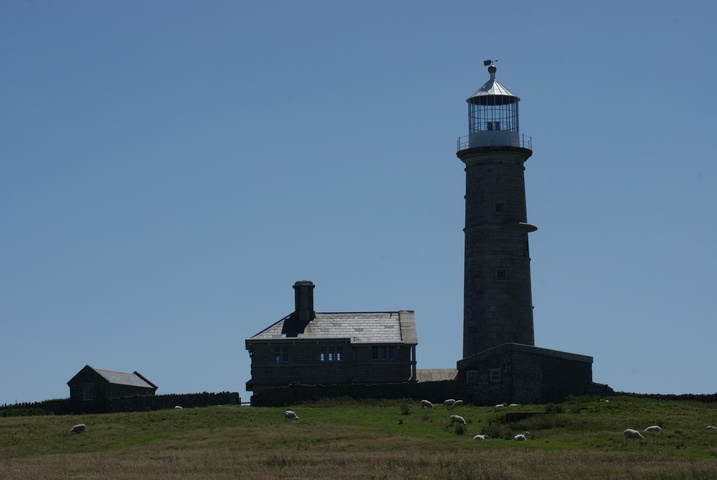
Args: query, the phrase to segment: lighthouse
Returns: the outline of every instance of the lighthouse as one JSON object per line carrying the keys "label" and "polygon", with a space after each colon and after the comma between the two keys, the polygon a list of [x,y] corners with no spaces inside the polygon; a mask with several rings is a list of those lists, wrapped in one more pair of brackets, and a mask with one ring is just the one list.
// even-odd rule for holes
{"label": "lighthouse", "polygon": [[489,60],[483,63],[488,67],[489,79],[468,100],[468,135],[458,139],[457,157],[464,163],[466,173],[465,210],[463,358],[457,362],[457,380],[465,389],[463,395],[475,404],[488,405],[507,401],[511,403],[541,403],[562,401],[569,395],[582,395],[596,391],[592,379],[593,357],[535,346],[528,234],[537,230],[527,219],[526,197],[524,176],[525,164],[532,154],[532,139],[520,133],[518,107],[520,99],[497,80],[495,63]]}
{"label": "lighthouse", "polygon": [[528,234],[538,229],[527,221],[526,197],[524,175],[525,163],[532,154],[532,140],[519,132],[519,99],[496,79],[496,67],[491,60],[484,62],[488,67],[489,79],[468,100],[468,136],[459,138],[457,156],[465,165],[466,180],[465,197],[465,210],[463,359],[508,342],[534,346],[534,335]]}

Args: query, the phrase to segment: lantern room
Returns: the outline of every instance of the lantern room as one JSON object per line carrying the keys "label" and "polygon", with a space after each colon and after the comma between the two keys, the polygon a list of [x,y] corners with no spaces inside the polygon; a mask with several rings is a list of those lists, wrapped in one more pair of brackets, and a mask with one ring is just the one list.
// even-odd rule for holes
{"label": "lantern room", "polygon": [[488,66],[490,78],[482,87],[466,100],[469,106],[469,134],[467,144],[459,141],[459,145],[468,148],[491,146],[509,146],[530,148],[530,145],[525,145],[524,139],[519,133],[519,125],[518,104],[521,100],[496,80],[496,66],[490,61],[483,62]]}

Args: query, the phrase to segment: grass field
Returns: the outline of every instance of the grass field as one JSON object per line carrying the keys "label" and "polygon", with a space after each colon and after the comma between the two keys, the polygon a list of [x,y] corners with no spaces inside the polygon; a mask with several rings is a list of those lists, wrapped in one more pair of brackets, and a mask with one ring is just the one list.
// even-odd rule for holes
{"label": "grass field", "polygon": [[[283,409],[230,406],[99,415],[0,417],[0,478],[4,480],[51,479],[335,479],[487,479],[717,479],[717,432],[704,427],[717,424],[717,405],[682,401],[666,401],[617,397],[604,402],[591,398],[575,399],[560,405],[537,405],[503,408],[463,406],[448,412],[442,405],[429,411],[410,401],[367,401],[334,400],[291,407],[301,419],[293,422],[283,419]],[[624,428],[644,429],[652,424],[664,427],[661,434],[645,434],[645,440],[627,440],[622,435]],[[504,412],[538,413],[519,421],[508,423]],[[451,412],[465,417],[466,427],[448,425]],[[70,428],[79,422],[88,425],[84,434],[70,434]],[[512,436],[530,430],[529,441],[516,442]],[[478,433],[492,437],[484,443],[471,440]]]}

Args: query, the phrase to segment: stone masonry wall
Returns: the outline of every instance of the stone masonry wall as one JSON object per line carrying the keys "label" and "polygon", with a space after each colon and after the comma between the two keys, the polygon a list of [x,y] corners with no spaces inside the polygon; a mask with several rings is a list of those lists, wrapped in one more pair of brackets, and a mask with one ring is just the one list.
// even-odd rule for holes
{"label": "stone masonry wall", "polygon": [[8,405],[1,406],[0,410],[10,409],[42,410],[48,413],[57,415],[91,413],[109,413],[143,411],[171,408],[178,406],[185,408],[200,407],[229,404],[240,404],[241,400],[238,392],[224,392],[214,393],[202,392],[204,393],[184,394],[150,395],[115,398],[108,400],[103,406],[93,406],[88,410],[83,409],[81,403],[79,406],[70,399],[56,399],[39,402]]}
{"label": "stone masonry wall", "polygon": [[418,401],[426,399],[435,403],[440,403],[449,398],[463,398],[464,391],[459,383],[454,380],[446,380],[446,381],[411,383],[363,384],[329,385],[305,385],[295,384],[285,387],[278,387],[253,395],[251,399],[252,406],[271,407],[280,407],[331,398],[349,397],[355,399],[412,399]]}

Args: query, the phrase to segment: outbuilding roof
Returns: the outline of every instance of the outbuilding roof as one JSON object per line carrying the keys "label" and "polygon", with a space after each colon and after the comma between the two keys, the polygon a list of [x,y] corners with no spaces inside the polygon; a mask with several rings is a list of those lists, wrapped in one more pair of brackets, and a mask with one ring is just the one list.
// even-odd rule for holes
{"label": "outbuilding roof", "polygon": [[68,385],[72,385],[78,378],[87,378],[88,373],[93,376],[98,376],[104,380],[111,384],[132,386],[156,390],[158,387],[138,372],[129,373],[123,372],[99,369],[87,365],[68,382]]}
{"label": "outbuilding roof", "polygon": [[109,383],[116,384],[133,386],[147,388],[156,388],[156,386],[152,384],[143,377],[137,372],[130,373],[106,370],[93,368],[96,372],[108,381]]}
{"label": "outbuilding roof", "polygon": [[290,339],[348,339],[352,343],[374,344],[379,343],[399,343],[417,345],[417,338],[414,311],[408,310],[383,312],[316,313],[313,319],[306,324],[296,324],[293,314],[287,316],[247,340],[252,341]]}

